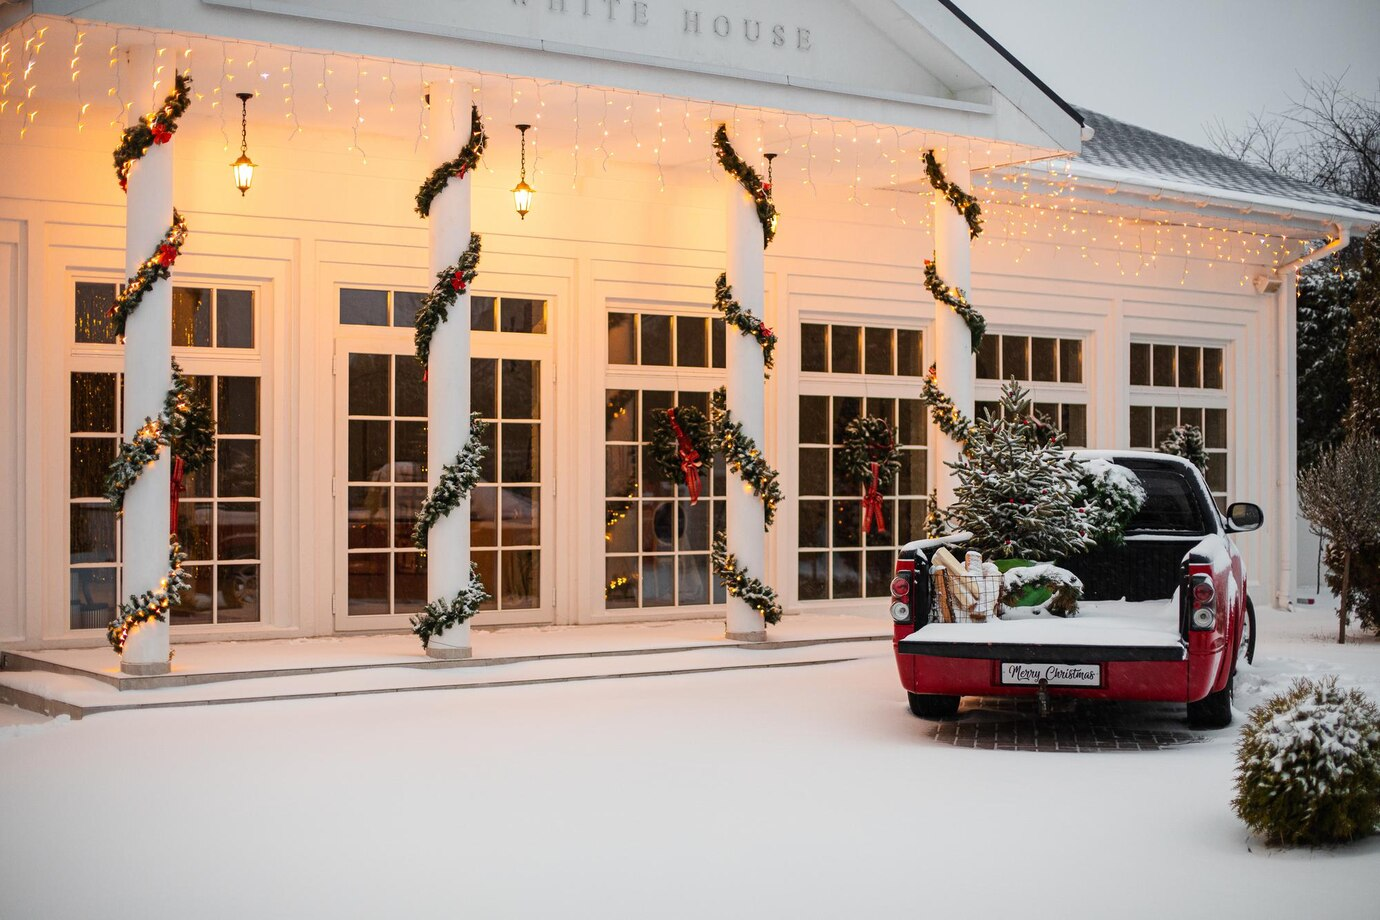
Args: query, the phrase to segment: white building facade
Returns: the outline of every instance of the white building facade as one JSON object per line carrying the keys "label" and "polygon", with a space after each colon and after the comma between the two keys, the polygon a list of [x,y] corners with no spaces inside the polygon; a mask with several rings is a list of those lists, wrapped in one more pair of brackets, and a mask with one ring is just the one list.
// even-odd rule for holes
{"label": "white building facade", "polygon": [[[11,649],[101,644],[120,599],[144,589],[127,579],[128,528],[102,496],[105,471],[130,427],[122,399],[142,359],[118,341],[106,312],[128,274],[126,233],[157,184],[190,225],[158,331],[216,414],[217,462],[189,479],[177,503],[178,532],[194,587],[170,613],[171,642],[304,636],[400,629],[436,594],[436,575],[473,563],[492,596],[474,626],[601,623],[729,616],[735,616],[710,569],[711,537],[729,521],[730,547],[776,590],[787,613],[883,611],[897,546],[921,535],[928,499],[955,453],[918,398],[927,367],[963,408],[980,411],[1014,375],[1077,447],[1153,447],[1177,423],[1203,427],[1218,499],[1258,501],[1269,523],[1241,540],[1257,602],[1288,603],[1294,580],[1294,283],[1297,261],[1377,222],[1362,206],[1225,167],[1208,154],[1066,105],[949,4],[918,0],[705,4],[644,0],[430,0],[383,12],[366,0],[258,4],[248,0],[100,0],[70,19],[63,3],[0,4],[0,158],[0,546],[0,642]],[[707,401],[732,376],[730,407],[740,419],[761,412],[760,444],[786,494],[770,534],[753,536],[730,520],[738,482],[719,465],[694,506],[647,462],[651,410]],[[463,400],[490,425],[483,480],[468,501],[469,529],[425,560],[411,544],[412,522],[436,473],[428,439],[455,436]],[[440,265],[431,244],[439,225],[450,249],[472,229],[484,238],[478,277],[453,313],[449,355],[470,371],[425,376],[414,356],[413,318]],[[885,501],[886,532],[863,534],[860,490],[832,472],[843,427],[861,412],[891,419],[905,448],[900,482]],[[127,122],[157,105],[181,70],[193,76],[193,101],[174,138],[136,166],[128,196],[116,184],[110,156]],[[712,308],[715,277],[731,268],[736,294],[780,336],[774,370],[758,389],[741,369],[747,344]],[[780,232],[764,254],[737,182],[716,163],[710,138],[721,123],[747,163],[772,176]],[[470,104],[479,107],[490,142],[480,168],[448,186],[428,220],[412,211],[418,186],[468,135]],[[926,258],[962,289],[988,322],[983,349],[970,355],[966,327],[923,286]],[[924,151],[982,200],[984,231],[976,240],[925,178]],[[245,195],[230,178],[241,126],[238,92],[247,92],[247,152],[259,166]],[[522,123],[533,209],[520,219],[510,194],[520,171]]]}

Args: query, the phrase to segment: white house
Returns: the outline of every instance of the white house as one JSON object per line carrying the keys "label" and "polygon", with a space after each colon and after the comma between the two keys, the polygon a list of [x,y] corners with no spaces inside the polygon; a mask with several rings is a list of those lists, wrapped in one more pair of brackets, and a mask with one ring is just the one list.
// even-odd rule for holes
{"label": "white house", "polygon": [[[1152,447],[1176,423],[1205,429],[1214,493],[1263,505],[1267,526],[1241,538],[1257,602],[1288,603],[1294,576],[1294,275],[1297,265],[1380,221],[1380,211],[1067,104],[947,0],[422,0],[385,6],[366,0],[35,0],[0,3],[0,582],[0,643],[12,649],[102,644],[120,599],[155,588],[167,564],[169,458],[161,455],[132,488],[121,520],[103,496],[105,473],[122,440],[161,409],[170,353],[213,405],[219,437],[215,467],[189,476],[177,502],[177,531],[193,586],[170,612],[172,642],[407,629],[410,616],[465,586],[470,559],[492,597],[473,624],[578,624],[725,616],[730,634],[761,635],[761,616],[715,584],[710,535],[723,528],[741,565],[774,588],[787,613],[883,611],[896,546],[919,534],[931,489],[943,496],[955,446],[933,426],[919,397],[926,367],[965,412],[995,399],[1001,378],[1019,377],[1078,447]],[[707,400],[727,383],[729,409],[779,472],[784,498],[770,534],[761,533],[762,504],[719,466],[695,506],[654,470],[645,448],[652,409]],[[883,505],[887,531],[863,535],[859,487],[830,472],[842,428],[863,411],[893,420],[906,451],[899,484]],[[437,524],[425,559],[410,539],[416,510],[465,439],[468,408],[489,422],[484,479],[461,510]],[[484,239],[478,274],[436,335],[427,379],[414,356],[414,314],[439,272],[454,265],[472,229]],[[191,103],[172,141],[150,147],[121,192],[111,160],[124,128],[162,104],[180,71],[191,73]],[[108,313],[118,288],[155,250],[176,206],[190,229],[169,281],[155,282],[120,344]],[[779,233],[766,251],[753,202],[716,160],[711,138],[721,123],[740,157],[771,180]],[[426,220],[413,211],[419,185],[468,141],[473,103],[489,138],[480,167],[446,184]],[[780,336],[772,375],[763,383],[761,349],[714,311],[714,279],[724,271],[738,300]],[[925,259],[984,315],[989,333],[975,359],[964,320],[925,289]],[[156,622],[139,629],[125,653],[131,672],[166,670],[168,630]],[[925,173],[929,150],[950,182],[979,196],[984,230],[978,238]],[[231,174],[242,131],[254,178],[243,194]],[[467,626],[433,639],[433,653],[466,654]],[[536,193],[520,218],[512,191],[522,173]]]}

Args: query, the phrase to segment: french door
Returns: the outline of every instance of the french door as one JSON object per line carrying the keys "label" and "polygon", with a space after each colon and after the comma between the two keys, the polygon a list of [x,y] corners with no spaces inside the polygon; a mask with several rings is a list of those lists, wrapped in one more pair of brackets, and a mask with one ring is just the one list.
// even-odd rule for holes
{"label": "french door", "polygon": [[[407,339],[361,337],[338,339],[334,365],[336,385],[336,466],[333,484],[337,573],[333,605],[336,629],[345,631],[405,628],[427,602],[427,558],[412,546],[413,521],[426,496],[427,385]],[[515,342],[498,335],[475,335],[471,368],[472,409],[488,423],[483,477],[470,499],[472,557],[490,597],[473,625],[553,623],[554,609],[554,493],[553,362],[545,341],[526,336]]]}

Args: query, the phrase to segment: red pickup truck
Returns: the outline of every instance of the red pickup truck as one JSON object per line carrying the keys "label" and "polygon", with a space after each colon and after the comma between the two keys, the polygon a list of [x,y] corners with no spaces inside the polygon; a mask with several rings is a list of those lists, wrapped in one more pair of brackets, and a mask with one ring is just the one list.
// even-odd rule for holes
{"label": "red pickup truck", "polygon": [[1185,702],[1190,722],[1205,728],[1231,724],[1233,679],[1238,659],[1254,657],[1255,625],[1243,561],[1229,535],[1258,529],[1264,519],[1260,507],[1245,502],[1230,505],[1225,516],[1219,512],[1198,469],[1172,455],[1126,451],[1080,451],[1079,458],[1101,457],[1135,472],[1146,491],[1146,501],[1128,526],[1122,545],[1101,547],[1058,563],[1082,580],[1084,594],[1076,617],[1061,618],[1022,608],[983,622],[947,622],[938,609],[931,573],[931,556],[941,544],[962,556],[964,534],[910,543],[901,549],[891,589],[896,663],[913,713],[926,719],[956,716],[962,696],[1037,696],[1044,708],[1051,697]]}

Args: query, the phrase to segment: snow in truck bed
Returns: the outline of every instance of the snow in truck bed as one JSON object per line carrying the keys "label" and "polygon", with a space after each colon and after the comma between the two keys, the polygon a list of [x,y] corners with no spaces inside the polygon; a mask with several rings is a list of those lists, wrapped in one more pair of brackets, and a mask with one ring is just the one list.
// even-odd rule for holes
{"label": "snow in truck bed", "polygon": [[1115,646],[1160,647],[1182,645],[1179,633],[1177,598],[1142,602],[1110,601],[1081,602],[1076,618],[1057,618],[1046,613],[1034,614],[1031,608],[1017,608],[1007,611],[1002,618],[980,623],[932,623],[902,639],[902,643],[910,642],[972,644],[1038,644],[1080,646]]}

